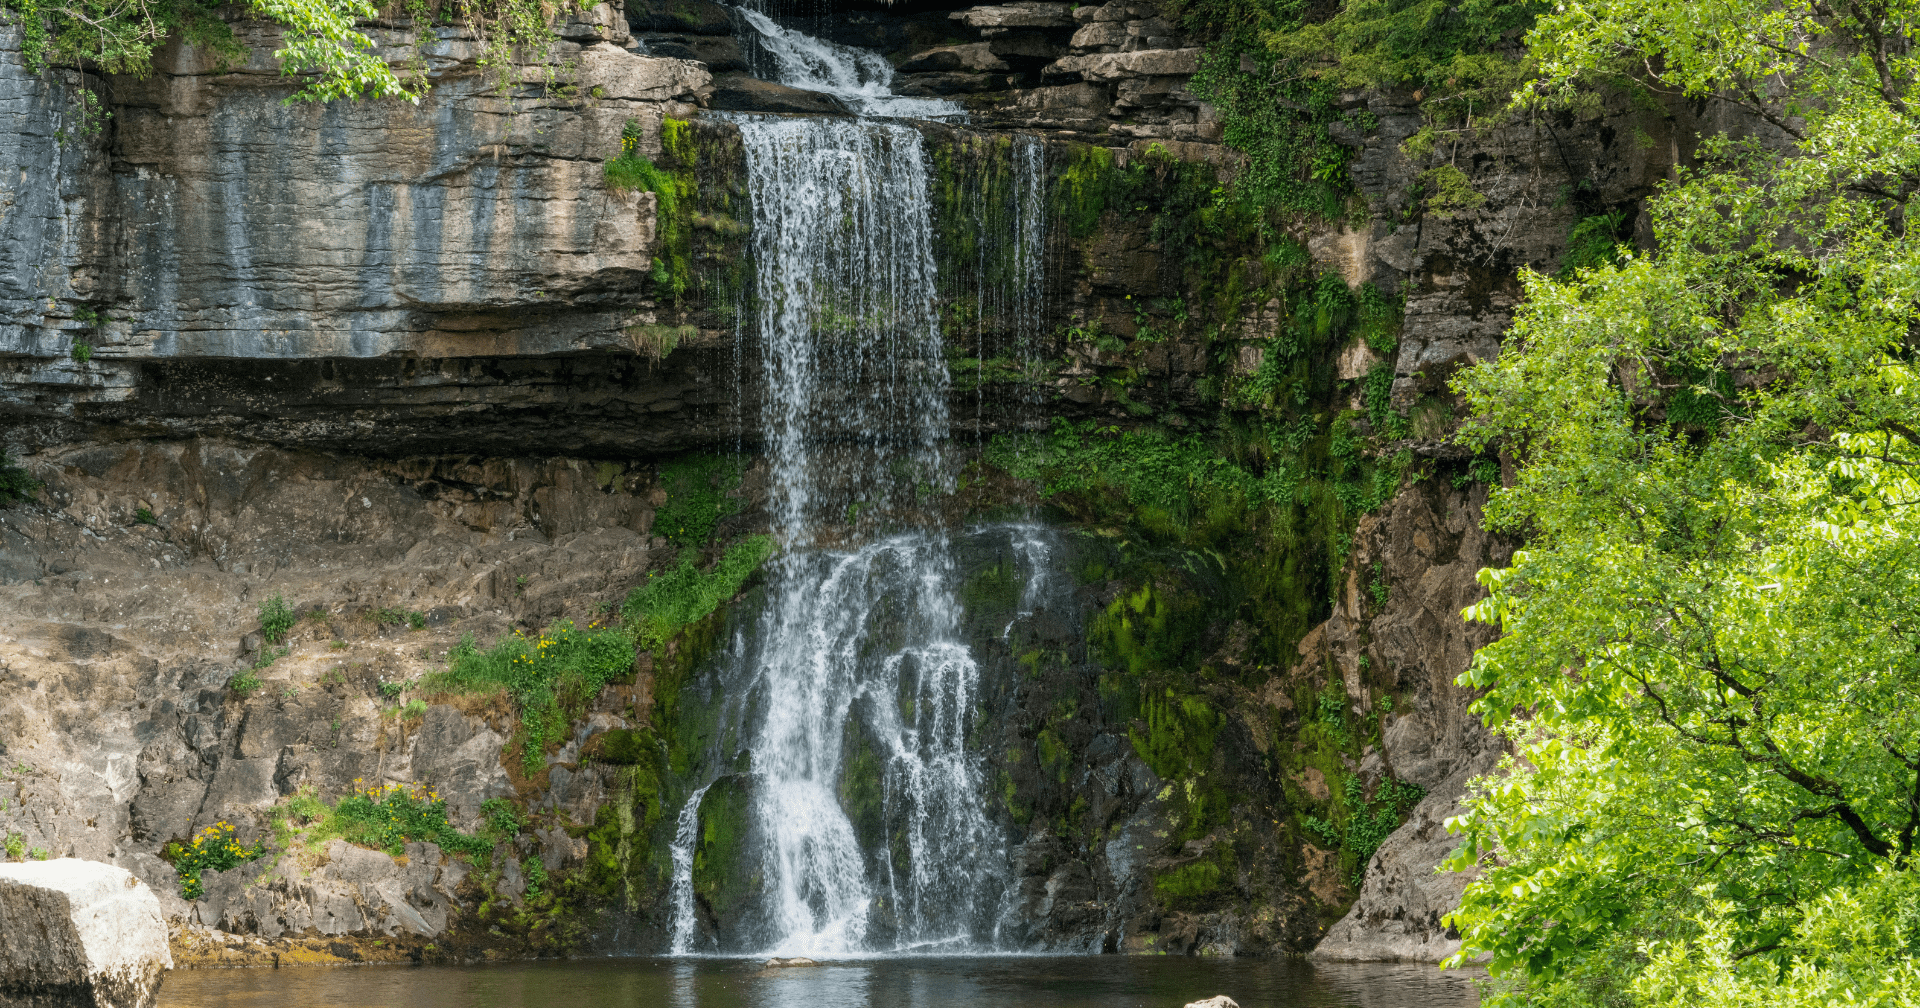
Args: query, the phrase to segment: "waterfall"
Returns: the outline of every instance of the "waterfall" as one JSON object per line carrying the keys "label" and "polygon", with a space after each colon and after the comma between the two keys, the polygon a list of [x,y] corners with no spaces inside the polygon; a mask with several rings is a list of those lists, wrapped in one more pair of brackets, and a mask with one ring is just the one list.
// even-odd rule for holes
{"label": "waterfall", "polygon": [[[939,316],[931,192],[921,131],[881,117],[957,115],[952,103],[890,96],[891,69],[878,56],[785,30],[757,11],[741,10],[786,84],[837,94],[863,116],[814,118],[732,114],[745,142],[754,291],[742,330],[759,343],[772,524],[783,549],[770,567],[763,608],[709,675],[728,712],[718,738],[742,740],[744,755],[717,743],[708,763],[715,770],[679,812],[672,849],[672,949],[819,955],[989,947],[1005,886],[1005,843],[985,813],[985,771],[967,743],[983,716],[979,668],[963,634],[952,538],[937,509],[954,482],[948,459],[948,374]],[[695,871],[703,821],[737,802],[751,811],[734,856],[746,864],[753,892],[732,901],[717,937],[700,928]],[[1008,246],[1019,268],[1012,301],[1038,319],[1042,149],[1037,139],[1022,137],[1016,156],[1020,216]],[[1030,528],[1006,532],[1030,578],[1021,609],[1032,609],[1047,549]]]}
{"label": "waterfall", "polygon": [[964,118],[964,110],[954,102],[938,99],[914,98],[892,95],[893,68],[878,54],[834,43],[783,27],[749,4],[735,10],[753,34],[745,40],[751,50],[754,46],[770,60],[776,81],[786,86],[832,94],[859,115],[942,120]]}

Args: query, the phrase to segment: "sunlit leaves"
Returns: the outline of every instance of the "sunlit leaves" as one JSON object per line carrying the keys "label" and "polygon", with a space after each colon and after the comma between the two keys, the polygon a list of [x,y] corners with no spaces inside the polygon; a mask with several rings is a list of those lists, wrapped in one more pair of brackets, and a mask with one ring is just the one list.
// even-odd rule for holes
{"label": "sunlit leaves", "polygon": [[[1503,629],[1460,681],[1485,691],[1478,708],[1514,738],[1515,756],[1455,823],[1467,841],[1452,866],[1479,871],[1455,917],[1469,955],[1486,954],[1503,983],[1492,1000],[1512,1004],[1814,1004],[1843,990],[1860,1003],[1912,1003],[1912,931],[1864,928],[1849,913],[1920,913],[1909,875],[1920,793],[1920,397],[1911,338],[1920,297],[1920,257],[1906,223],[1920,180],[1920,119],[1914,112],[1913,4],[1874,8],[1803,4],[1592,0],[1560,4],[1529,37],[1546,79],[1521,97],[1523,105],[1575,101],[1590,84],[1627,78],[1735,116],[1742,136],[1703,137],[1699,160],[1646,204],[1658,245],[1559,281],[1532,274],[1505,353],[1458,377],[1475,411],[1465,436],[1479,448],[1502,447],[1519,463],[1517,484],[1494,493],[1489,520],[1530,540],[1507,569],[1482,575],[1490,597],[1466,612]],[[1858,966],[1877,955],[1897,984],[1862,983]],[[1823,941],[1844,931],[1863,944],[1837,955]]]}

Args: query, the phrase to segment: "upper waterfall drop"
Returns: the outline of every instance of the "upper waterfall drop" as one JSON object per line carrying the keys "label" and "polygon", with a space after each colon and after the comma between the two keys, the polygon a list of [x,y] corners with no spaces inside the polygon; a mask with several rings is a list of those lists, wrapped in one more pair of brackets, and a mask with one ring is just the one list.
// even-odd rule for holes
{"label": "upper waterfall drop", "polygon": [[772,61],[778,84],[833,95],[854,112],[866,116],[956,121],[965,119],[965,109],[948,100],[896,96],[891,89],[894,68],[878,54],[825,40],[782,26],[750,4],[734,8],[739,17],[753,30],[757,44]]}

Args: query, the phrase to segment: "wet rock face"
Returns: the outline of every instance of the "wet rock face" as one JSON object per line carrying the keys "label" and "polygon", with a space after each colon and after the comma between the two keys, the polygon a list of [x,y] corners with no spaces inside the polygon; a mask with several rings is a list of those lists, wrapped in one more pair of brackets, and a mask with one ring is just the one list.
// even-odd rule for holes
{"label": "wet rock face", "polygon": [[174,965],[169,949],[167,927],[152,890],[126,870],[97,862],[65,858],[0,866],[0,976],[0,1005],[39,1008],[143,1008],[154,1005],[162,975]]}

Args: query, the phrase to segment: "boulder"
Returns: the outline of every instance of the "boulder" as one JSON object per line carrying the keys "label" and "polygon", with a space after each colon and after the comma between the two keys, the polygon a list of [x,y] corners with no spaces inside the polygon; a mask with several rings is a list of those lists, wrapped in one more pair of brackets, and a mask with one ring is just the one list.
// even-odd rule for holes
{"label": "boulder", "polygon": [[807,957],[796,957],[785,959],[775,957],[768,960],[764,967],[769,969],[776,968],[811,967],[821,965],[817,962]]}
{"label": "boulder", "polygon": [[1239,1008],[1236,1001],[1225,995],[1217,995],[1207,999],[1188,1003],[1184,1008]]}
{"label": "boulder", "polygon": [[1009,78],[1003,74],[957,72],[906,74],[896,79],[894,90],[896,94],[909,97],[931,97],[988,92],[1006,89],[1009,85]]}
{"label": "boulder", "polygon": [[1052,76],[1078,72],[1085,81],[1111,81],[1138,77],[1191,75],[1198,72],[1201,48],[1146,50],[1122,53],[1107,53],[1063,58],[1046,67],[1044,73]]}
{"label": "boulder", "polygon": [[124,868],[73,858],[0,865],[0,997],[0,1006],[43,1008],[147,1008],[155,1003],[162,973],[173,968],[166,928],[155,893]]}
{"label": "boulder", "polygon": [[734,37],[691,34],[649,34],[643,38],[648,53],[653,56],[697,61],[704,64],[713,73],[748,69],[747,61],[738,41]]}
{"label": "boulder", "polygon": [[996,56],[988,43],[974,43],[965,45],[944,46],[917,53],[901,63],[896,69],[901,73],[913,73],[955,71],[1007,72],[1009,66]]}
{"label": "boulder", "polygon": [[708,67],[688,60],[639,56],[610,43],[602,42],[583,48],[579,56],[578,82],[583,91],[598,89],[595,98],[659,101],[690,98],[710,82]]}

